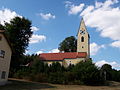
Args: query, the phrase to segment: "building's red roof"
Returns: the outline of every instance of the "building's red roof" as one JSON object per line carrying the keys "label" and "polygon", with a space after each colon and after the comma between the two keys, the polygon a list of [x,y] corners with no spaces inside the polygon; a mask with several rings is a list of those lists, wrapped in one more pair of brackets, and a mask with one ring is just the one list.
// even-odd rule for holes
{"label": "building's red roof", "polygon": [[43,53],[39,55],[41,61],[42,60],[46,61],[51,60],[61,60],[68,59],[81,58],[86,58],[87,57],[87,53],[85,52],[67,52],[63,53]]}

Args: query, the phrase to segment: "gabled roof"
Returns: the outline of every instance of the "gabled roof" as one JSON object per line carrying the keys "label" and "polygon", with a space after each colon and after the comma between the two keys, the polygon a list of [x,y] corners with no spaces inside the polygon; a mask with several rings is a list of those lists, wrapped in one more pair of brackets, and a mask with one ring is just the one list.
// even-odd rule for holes
{"label": "gabled roof", "polygon": [[60,60],[69,59],[82,58],[86,58],[87,57],[87,53],[85,52],[67,52],[63,53],[45,53],[39,54],[39,56],[40,60],[47,61],[51,61],[52,60],[56,61]]}
{"label": "gabled roof", "polygon": [[12,47],[9,40],[5,34],[5,30],[0,30],[0,33],[3,34],[9,45],[12,52]]}

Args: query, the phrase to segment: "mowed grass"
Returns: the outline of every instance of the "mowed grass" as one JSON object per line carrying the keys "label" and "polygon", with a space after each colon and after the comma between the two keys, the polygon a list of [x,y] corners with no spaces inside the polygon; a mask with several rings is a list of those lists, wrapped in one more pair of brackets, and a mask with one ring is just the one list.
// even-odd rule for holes
{"label": "mowed grass", "polygon": [[109,82],[112,84],[109,86],[92,86],[78,85],[59,85],[55,84],[41,83],[28,81],[16,79],[10,79],[8,84],[4,86],[0,86],[0,90],[120,90],[120,83],[116,82]]}

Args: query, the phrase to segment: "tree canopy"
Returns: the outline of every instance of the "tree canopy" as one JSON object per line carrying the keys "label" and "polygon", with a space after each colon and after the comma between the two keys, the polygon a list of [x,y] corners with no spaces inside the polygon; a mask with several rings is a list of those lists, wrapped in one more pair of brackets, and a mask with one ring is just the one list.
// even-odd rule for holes
{"label": "tree canopy", "polygon": [[4,27],[1,23],[0,26],[0,30],[4,30]]}
{"label": "tree canopy", "polygon": [[59,44],[59,48],[57,48],[61,51],[68,52],[76,52],[77,48],[77,39],[73,36],[71,36],[66,38]]}
{"label": "tree canopy", "polygon": [[[29,38],[30,38],[32,34],[31,27],[31,21],[23,17],[22,18],[18,17],[13,18],[10,22],[11,23],[5,23],[4,28],[6,31],[6,33],[5,33],[8,38],[9,38],[12,48],[12,52],[11,63],[11,67],[16,67],[20,64],[19,61],[21,58],[20,58],[24,53],[26,49],[28,46],[29,42]],[[3,28],[2,25],[1,28]]]}

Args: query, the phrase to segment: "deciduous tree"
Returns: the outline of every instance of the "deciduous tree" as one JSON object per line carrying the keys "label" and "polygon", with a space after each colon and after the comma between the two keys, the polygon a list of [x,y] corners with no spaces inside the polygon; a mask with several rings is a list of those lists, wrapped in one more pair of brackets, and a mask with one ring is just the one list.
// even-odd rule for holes
{"label": "deciduous tree", "polygon": [[20,62],[19,62],[21,58],[21,57],[25,52],[25,51],[28,46],[29,42],[29,38],[30,38],[32,34],[31,27],[31,21],[23,17],[22,18],[18,17],[13,18],[10,22],[11,23],[5,23],[5,26],[4,27],[6,31],[6,34],[10,41],[12,47],[12,51],[11,64],[11,68],[17,68],[19,66]]}
{"label": "deciduous tree", "polygon": [[57,48],[61,51],[68,52],[76,52],[77,48],[77,39],[73,36],[71,36],[66,38],[59,44],[59,48]]}

